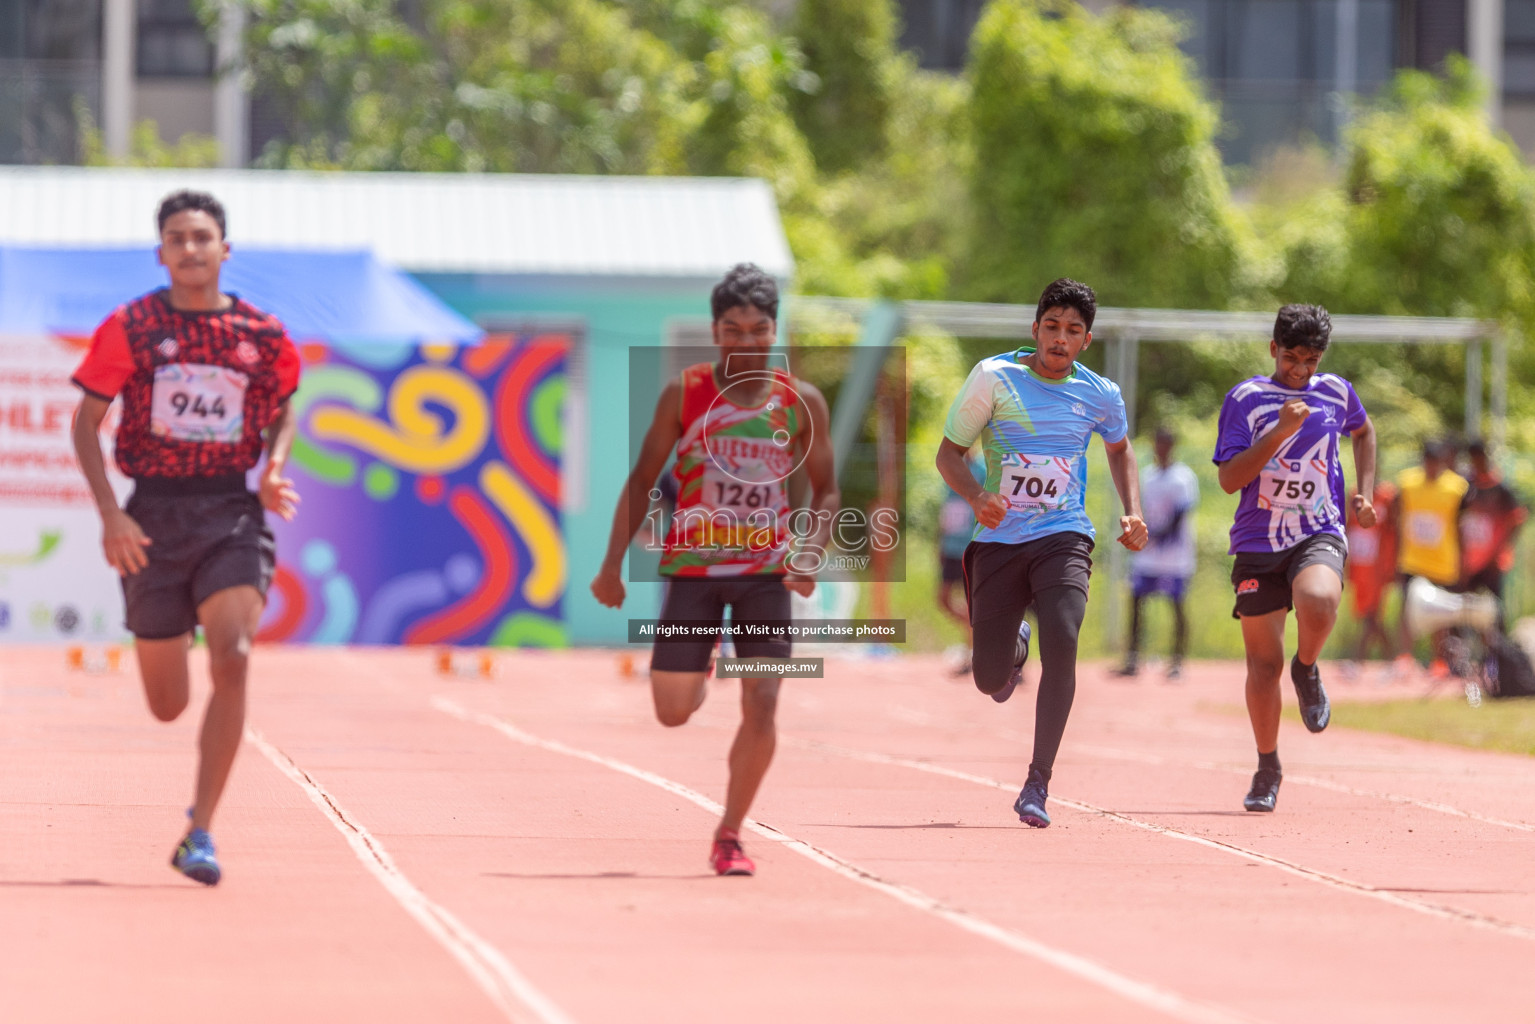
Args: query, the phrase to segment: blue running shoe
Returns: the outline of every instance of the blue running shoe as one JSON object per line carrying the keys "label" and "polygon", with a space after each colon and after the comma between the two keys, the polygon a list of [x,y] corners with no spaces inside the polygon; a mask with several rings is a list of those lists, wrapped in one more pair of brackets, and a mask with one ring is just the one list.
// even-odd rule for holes
{"label": "blue running shoe", "polygon": [[1023,823],[1035,828],[1044,828],[1050,825],[1050,818],[1045,809],[1047,797],[1047,784],[1039,772],[1031,769],[1027,782],[1014,804],[1014,809]]}
{"label": "blue running shoe", "polygon": [[217,860],[215,846],[210,834],[206,830],[192,829],[176,849],[171,862],[172,866],[188,877],[205,885],[212,886],[219,883],[221,876],[221,870]]}
{"label": "blue running shoe", "polygon": [[1002,703],[1008,700],[1022,680],[1022,670],[1030,653],[1031,628],[1026,619],[1020,624],[1015,652],[1014,670],[1006,685],[1002,689],[991,695],[994,701]]}
{"label": "blue running shoe", "polygon": [[1330,720],[1330,702],[1320,679],[1318,666],[1313,664],[1308,671],[1303,670],[1297,656],[1291,658],[1290,673],[1298,698],[1302,720],[1309,732],[1318,733],[1326,728]]}

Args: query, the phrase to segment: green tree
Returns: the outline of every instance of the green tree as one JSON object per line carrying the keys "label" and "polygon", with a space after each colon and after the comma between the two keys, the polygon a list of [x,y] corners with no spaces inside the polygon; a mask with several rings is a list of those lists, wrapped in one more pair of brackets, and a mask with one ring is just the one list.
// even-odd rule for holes
{"label": "green tree", "polygon": [[[1357,120],[1347,134],[1345,172],[1340,186],[1318,194],[1292,213],[1277,237],[1286,268],[1280,292],[1285,301],[1316,301],[1337,312],[1429,316],[1464,316],[1502,320],[1516,338],[1527,337],[1535,324],[1535,180],[1512,141],[1489,125],[1482,107],[1482,89],[1468,63],[1457,57],[1448,62],[1442,78],[1416,71],[1403,71],[1380,101]],[[1357,378],[1364,397],[1377,399],[1386,441],[1405,446],[1428,434],[1459,428],[1463,418],[1464,363],[1459,350],[1341,348],[1330,360],[1338,371]],[[1509,382],[1516,395],[1535,367],[1527,345],[1515,347],[1515,371]]]}
{"label": "green tree", "polygon": [[1159,12],[1120,7],[1096,17],[1068,0],[993,0],[972,37],[969,73],[974,94],[970,106],[974,145],[971,185],[978,228],[970,236],[962,291],[978,299],[1026,301],[1054,277],[1068,275],[1090,282],[1107,304],[1207,308],[1224,306],[1253,288],[1249,233],[1231,197],[1214,141],[1219,113],[1201,93],[1192,65],[1177,48],[1177,25]]}
{"label": "green tree", "polygon": [[1528,323],[1535,308],[1535,179],[1511,139],[1490,127],[1482,108],[1482,90],[1466,60],[1454,57],[1442,78],[1416,71],[1402,71],[1381,103],[1358,119],[1348,133],[1346,170],[1341,190],[1319,197],[1301,229],[1286,239],[1287,284],[1325,296],[1354,312],[1439,316],[1516,316]]}
{"label": "green tree", "polygon": [[799,0],[791,27],[805,55],[806,69],[815,76],[815,90],[796,91],[792,97],[794,118],[808,140],[820,169],[830,172],[848,171],[883,154],[886,142],[885,128],[894,106],[892,64],[896,57],[897,20],[892,0]]}

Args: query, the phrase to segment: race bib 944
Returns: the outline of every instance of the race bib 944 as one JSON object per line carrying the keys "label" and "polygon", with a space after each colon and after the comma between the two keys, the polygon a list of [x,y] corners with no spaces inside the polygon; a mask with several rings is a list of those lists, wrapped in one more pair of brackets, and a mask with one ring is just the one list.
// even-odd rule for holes
{"label": "race bib 944", "polygon": [[202,364],[179,363],[163,365],[156,369],[151,398],[151,432],[156,436],[195,442],[237,443],[242,437],[244,402],[248,379],[246,375],[225,367]]}

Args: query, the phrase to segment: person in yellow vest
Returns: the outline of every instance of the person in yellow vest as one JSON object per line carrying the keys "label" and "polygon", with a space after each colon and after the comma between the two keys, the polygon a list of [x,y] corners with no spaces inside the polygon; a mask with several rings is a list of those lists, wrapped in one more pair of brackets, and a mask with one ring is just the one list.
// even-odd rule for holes
{"label": "person in yellow vest", "polygon": [[[1440,587],[1454,588],[1461,579],[1461,558],[1458,522],[1462,501],[1468,490],[1468,481],[1453,470],[1453,447],[1439,440],[1424,442],[1421,466],[1407,469],[1397,477],[1398,499],[1390,508],[1390,522],[1398,541],[1397,565],[1403,607],[1411,578],[1420,576]],[[1410,668],[1412,643],[1407,614],[1400,613],[1398,623],[1400,664]],[[1435,635],[1430,673],[1438,676],[1448,672],[1442,653],[1442,635]]]}

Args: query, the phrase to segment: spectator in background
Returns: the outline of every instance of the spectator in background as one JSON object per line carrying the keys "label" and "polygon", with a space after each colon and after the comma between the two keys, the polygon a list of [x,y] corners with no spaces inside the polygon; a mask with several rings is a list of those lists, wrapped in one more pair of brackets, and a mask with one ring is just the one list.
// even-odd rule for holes
{"label": "spectator in background", "polygon": [[[973,537],[976,522],[973,510],[967,501],[949,488],[940,510],[939,529],[940,582],[938,592],[938,604],[963,630],[966,641],[961,651],[950,651],[955,676],[968,676],[971,671],[972,634],[963,581],[963,553]],[[984,462],[972,451],[966,458],[967,465],[978,484],[985,486],[986,470]]]}
{"label": "spectator in background", "polygon": [[1187,585],[1194,571],[1196,549],[1194,516],[1199,500],[1198,480],[1188,465],[1171,460],[1177,437],[1166,427],[1158,429],[1153,440],[1155,460],[1141,471],[1142,508],[1151,539],[1144,549],[1132,555],[1131,627],[1126,662],[1115,674],[1131,678],[1139,672],[1139,654],[1142,635],[1142,610],[1145,599],[1160,593],[1172,602],[1174,617],[1173,645],[1166,675],[1169,680],[1178,680],[1187,647],[1188,630],[1184,604]]}
{"label": "spectator in background", "polygon": [[1384,596],[1396,574],[1398,541],[1388,522],[1397,495],[1396,488],[1388,482],[1377,481],[1372,502],[1378,517],[1376,525],[1369,528],[1362,527],[1352,509],[1353,505],[1351,496],[1347,532],[1349,554],[1346,566],[1359,632],[1355,648],[1355,665],[1368,659],[1372,643],[1376,645],[1381,657],[1389,660],[1393,654],[1394,643],[1381,618]]}
{"label": "spectator in background", "polygon": [[[1454,447],[1442,441],[1433,440],[1423,443],[1422,465],[1405,470],[1397,477],[1398,499],[1392,506],[1388,523],[1398,541],[1397,565],[1404,610],[1399,616],[1398,628],[1400,651],[1398,661],[1401,668],[1411,668],[1413,644],[1404,604],[1410,579],[1418,575],[1438,586],[1453,590],[1461,580],[1461,557],[1458,525],[1461,505],[1470,485],[1452,469]],[[1441,634],[1435,634],[1430,672],[1437,677],[1448,674]]]}
{"label": "spectator in background", "polygon": [[1490,460],[1485,442],[1477,438],[1466,445],[1471,468],[1469,486],[1460,507],[1459,532],[1461,547],[1460,589],[1469,592],[1481,590],[1493,594],[1500,602],[1499,629],[1505,628],[1502,609],[1505,574],[1513,567],[1515,539],[1527,516],[1527,510]]}

